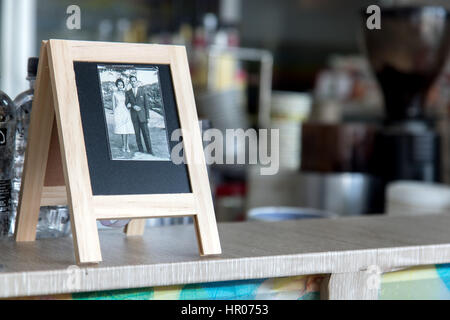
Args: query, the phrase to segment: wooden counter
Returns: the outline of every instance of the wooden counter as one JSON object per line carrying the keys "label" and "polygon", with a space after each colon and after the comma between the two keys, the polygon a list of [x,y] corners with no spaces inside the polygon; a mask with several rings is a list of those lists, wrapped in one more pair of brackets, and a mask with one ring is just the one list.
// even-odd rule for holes
{"label": "wooden counter", "polygon": [[17,243],[8,240],[0,241],[0,297],[11,297],[82,292],[208,282],[268,278],[312,274],[331,274],[323,289],[325,297],[334,299],[347,298],[376,298],[378,290],[368,278],[374,276],[374,270],[389,271],[402,267],[446,263],[450,263],[450,216],[404,217],[345,218],[333,220],[311,220],[262,223],[258,222],[225,224],[218,224],[224,255],[209,257],[199,257],[193,226],[160,227],[147,229],[144,237],[127,238],[120,230],[100,231],[103,262],[98,265],[84,266],[80,268],[73,266],[75,260],[71,238],[38,240],[33,243]]}

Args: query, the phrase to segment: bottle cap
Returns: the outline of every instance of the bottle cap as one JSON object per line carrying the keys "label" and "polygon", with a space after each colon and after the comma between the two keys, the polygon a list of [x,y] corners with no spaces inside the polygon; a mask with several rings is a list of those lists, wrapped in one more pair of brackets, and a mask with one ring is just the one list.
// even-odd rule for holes
{"label": "bottle cap", "polygon": [[30,57],[28,60],[28,67],[27,69],[28,73],[28,77],[36,77],[38,68],[39,58],[37,57]]}

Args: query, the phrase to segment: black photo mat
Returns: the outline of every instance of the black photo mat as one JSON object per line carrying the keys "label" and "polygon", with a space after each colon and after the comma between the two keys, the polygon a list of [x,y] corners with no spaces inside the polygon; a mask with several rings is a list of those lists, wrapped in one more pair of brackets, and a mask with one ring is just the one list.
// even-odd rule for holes
{"label": "black photo mat", "polygon": [[[105,62],[79,62],[75,61],[74,67],[83,131],[90,176],[92,192],[93,195],[131,195],[192,193],[186,164],[177,165],[170,161],[119,161],[111,160],[109,147],[107,126],[104,114],[104,109],[98,71],[98,65],[105,65],[110,64]],[[144,64],[132,64],[140,68],[158,67],[167,129],[169,138],[174,130],[179,129],[180,125],[170,69],[170,65]],[[169,141],[169,153],[179,141]],[[129,66],[131,64],[109,63],[116,66],[123,65]]]}

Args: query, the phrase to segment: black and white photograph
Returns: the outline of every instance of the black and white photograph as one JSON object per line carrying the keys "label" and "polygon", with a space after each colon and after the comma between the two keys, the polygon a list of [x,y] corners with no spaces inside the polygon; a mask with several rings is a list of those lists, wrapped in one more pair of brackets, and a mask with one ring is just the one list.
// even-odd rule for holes
{"label": "black and white photograph", "polygon": [[131,65],[103,65],[97,66],[99,77],[105,118],[109,143],[110,160],[147,161],[170,161],[169,147],[163,100],[162,98],[158,67],[138,67]]}

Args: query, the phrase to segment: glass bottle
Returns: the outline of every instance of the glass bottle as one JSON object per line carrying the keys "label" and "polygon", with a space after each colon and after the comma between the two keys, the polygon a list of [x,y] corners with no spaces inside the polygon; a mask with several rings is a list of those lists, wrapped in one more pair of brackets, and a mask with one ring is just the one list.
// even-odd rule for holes
{"label": "glass bottle", "polygon": [[13,173],[11,200],[11,223],[9,232],[11,236],[14,232],[15,224],[15,218],[17,213],[20,189],[27,141],[28,133],[28,129],[30,121],[31,111],[34,94],[34,85],[36,77],[39,58],[28,58],[28,74],[27,79],[30,84],[30,88],[27,90],[21,93],[13,100],[16,107],[16,115],[17,123],[15,136],[16,140],[14,156]]}
{"label": "glass bottle", "polygon": [[10,228],[11,202],[11,182],[13,178],[13,164],[15,144],[16,119],[15,114],[15,106],[12,100],[2,91],[0,91],[0,237],[6,237]]}

